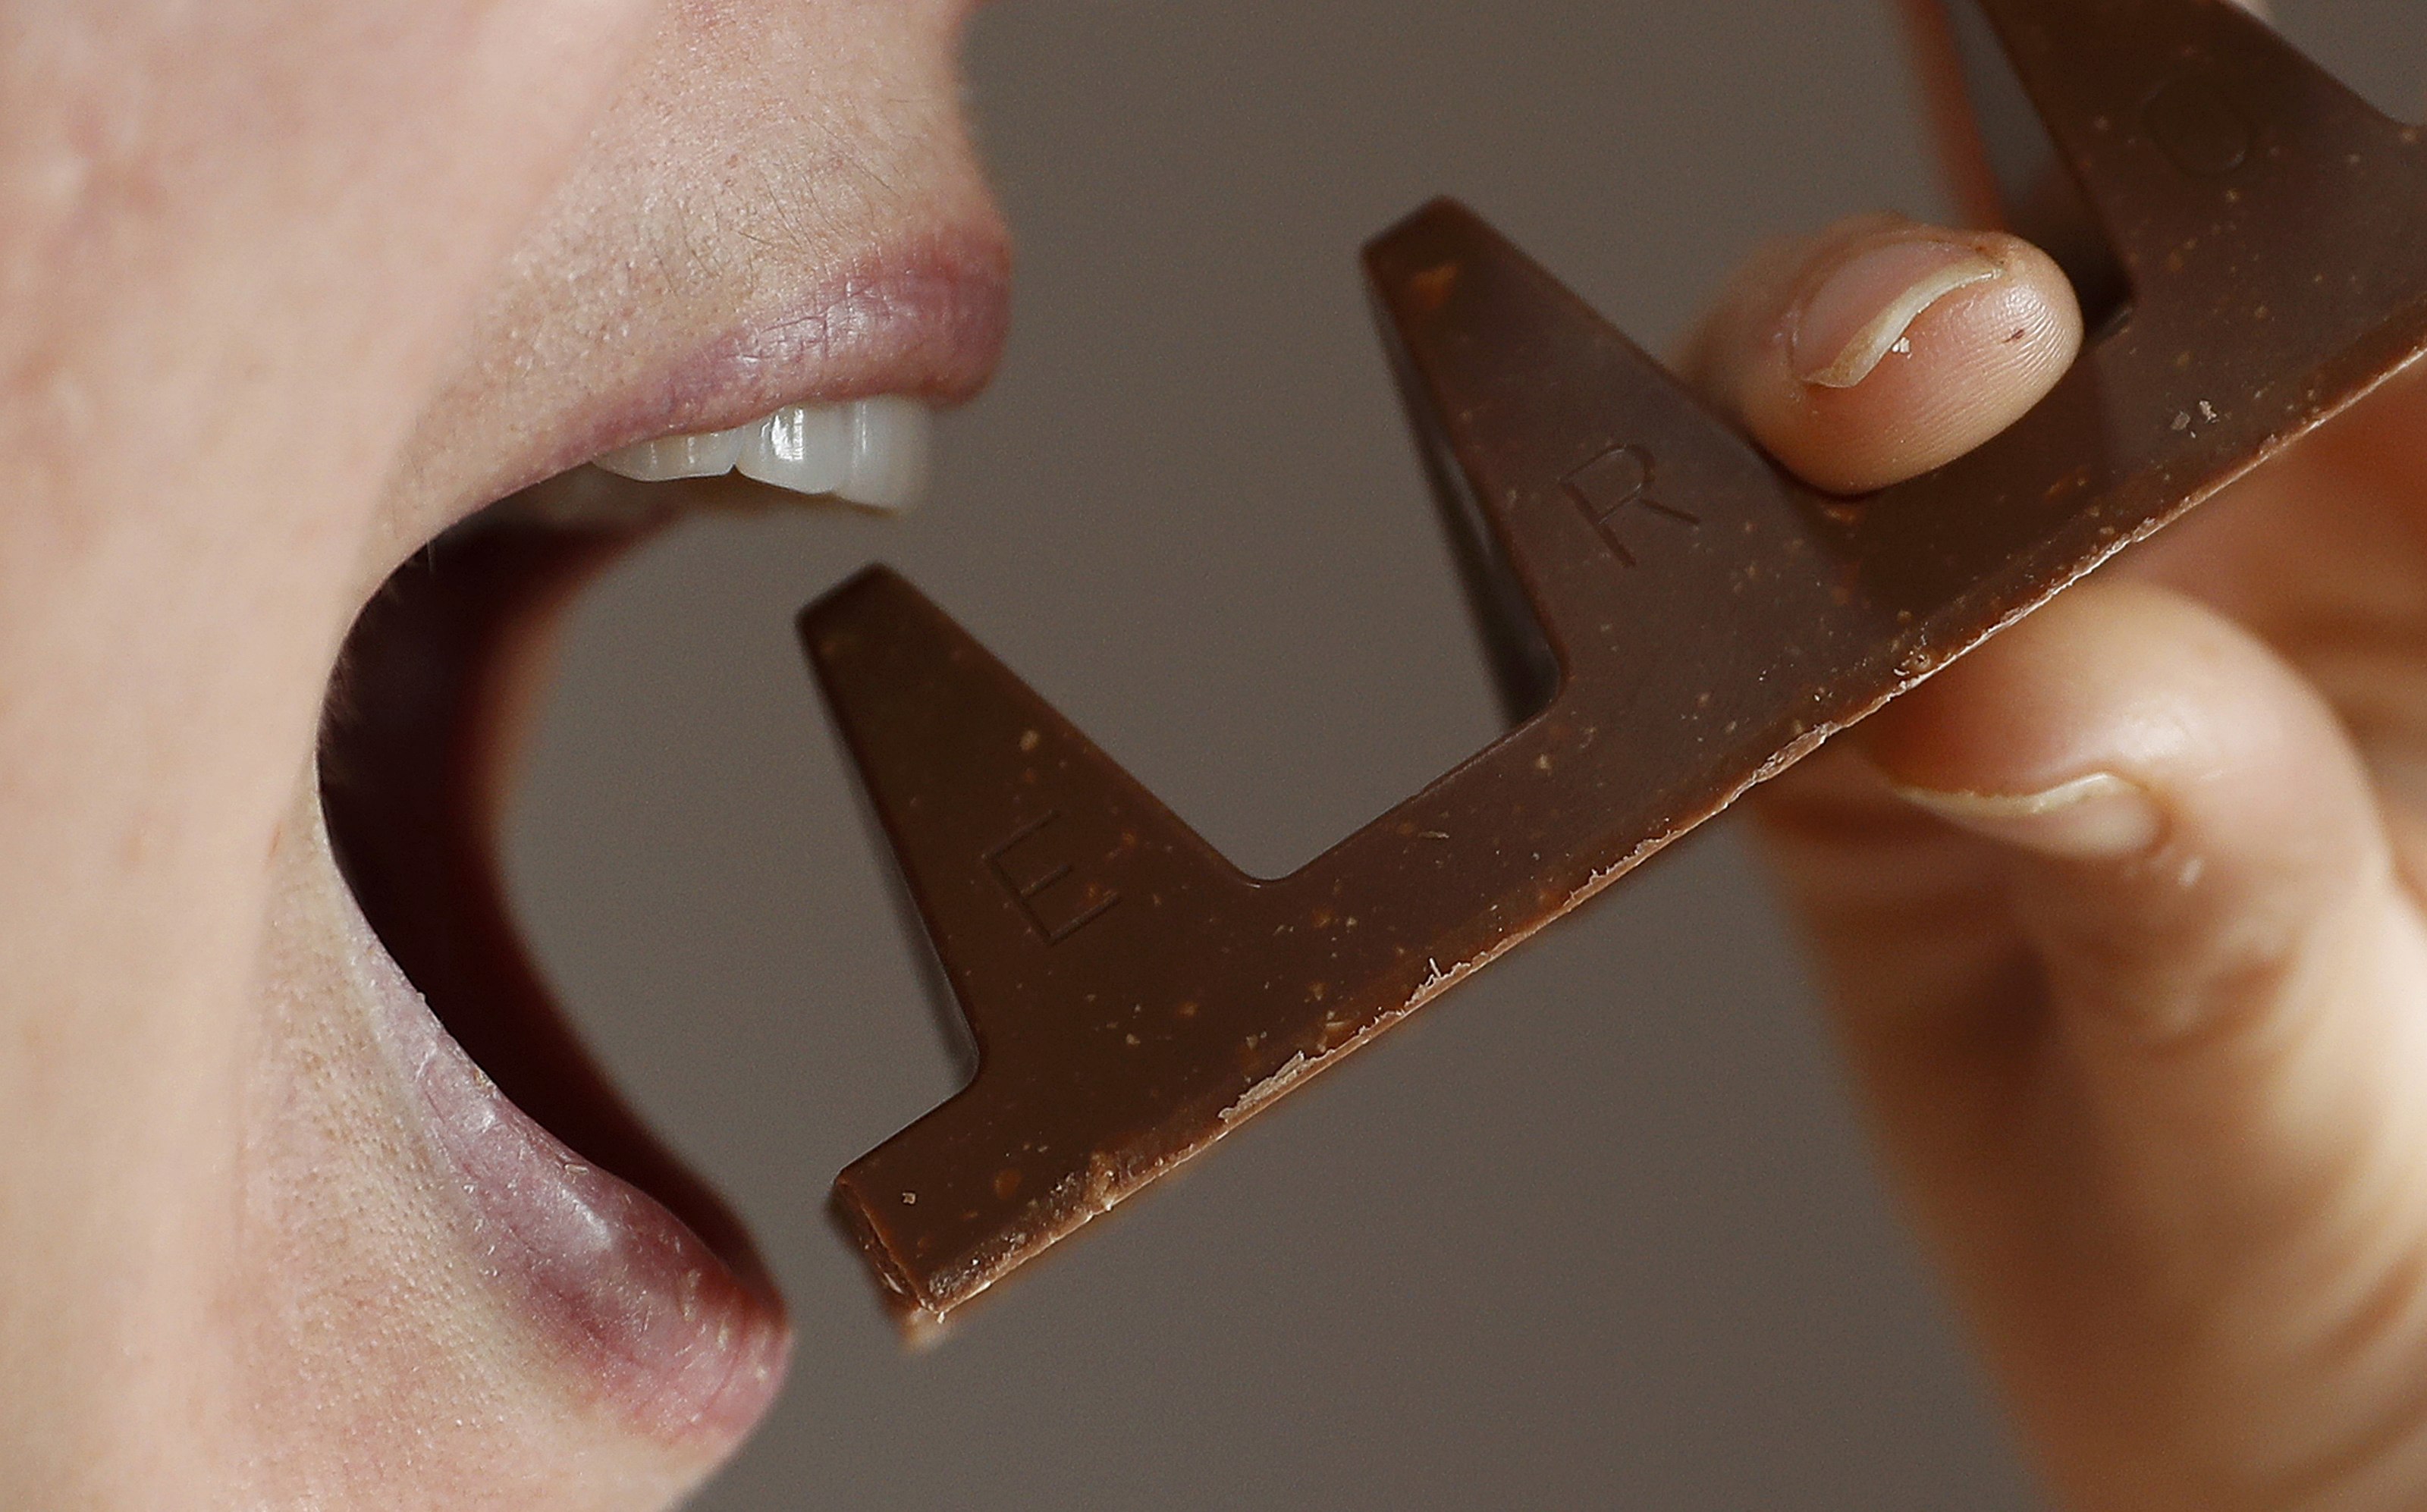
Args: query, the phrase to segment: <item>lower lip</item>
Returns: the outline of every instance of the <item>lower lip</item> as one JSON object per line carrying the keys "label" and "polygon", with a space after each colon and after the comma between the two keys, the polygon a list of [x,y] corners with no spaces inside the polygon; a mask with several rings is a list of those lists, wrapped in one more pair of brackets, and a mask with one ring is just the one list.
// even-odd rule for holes
{"label": "lower lip", "polygon": [[782,1383],[790,1340],[777,1304],[750,1291],[686,1226],[636,1188],[586,1163],[513,1106],[453,1042],[357,916],[386,1011],[382,1036],[428,1114],[425,1124],[439,1153],[459,1178],[465,1243],[496,1284],[518,1295],[522,1314],[550,1333],[599,1397],[654,1435],[672,1441],[728,1442],[758,1421]]}

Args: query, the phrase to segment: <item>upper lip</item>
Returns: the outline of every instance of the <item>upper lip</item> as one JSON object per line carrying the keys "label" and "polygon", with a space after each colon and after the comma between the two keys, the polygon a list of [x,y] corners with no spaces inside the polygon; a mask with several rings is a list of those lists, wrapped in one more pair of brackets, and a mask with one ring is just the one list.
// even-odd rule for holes
{"label": "upper lip", "polygon": [[789,404],[835,403],[884,394],[908,395],[945,405],[964,401],[983,388],[1001,356],[1009,320],[1009,250],[1001,225],[990,220],[936,231],[861,255],[823,283],[740,314],[725,330],[633,383],[598,390],[560,430],[558,439],[500,492],[527,486],[616,447],[665,435],[710,431],[744,424]]}

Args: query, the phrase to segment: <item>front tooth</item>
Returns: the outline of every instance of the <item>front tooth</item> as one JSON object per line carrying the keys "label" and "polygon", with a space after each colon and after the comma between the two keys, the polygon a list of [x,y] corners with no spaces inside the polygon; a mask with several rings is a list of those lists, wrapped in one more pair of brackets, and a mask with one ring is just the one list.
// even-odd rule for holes
{"label": "front tooth", "polygon": [[933,436],[933,415],[923,403],[898,396],[881,396],[852,404],[848,474],[834,490],[839,496],[865,505],[899,511],[917,503],[928,480]]}
{"label": "front tooth", "polygon": [[845,482],[853,453],[850,405],[796,405],[782,408],[750,429],[737,466],[741,475],[772,485],[806,494],[821,495],[838,492]]}
{"label": "front tooth", "polygon": [[643,482],[719,476],[732,469],[742,456],[746,436],[753,428],[743,427],[728,431],[661,437],[623,447],[595,459],[595,465],[620,476]]}

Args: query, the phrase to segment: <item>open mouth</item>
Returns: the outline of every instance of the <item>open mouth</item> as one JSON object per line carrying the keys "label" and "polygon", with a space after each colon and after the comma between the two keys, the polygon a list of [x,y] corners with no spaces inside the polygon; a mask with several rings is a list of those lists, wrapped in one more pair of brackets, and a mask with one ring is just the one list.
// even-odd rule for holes
{"label": "open mouth", "polygon": [[[720,353],[703,361],[746,382],[660,383],[658,396],[599,395],[594,415],[563,417],[529,464],[502,463],[495,475],[513,481],[598,447],[593,459],[471,512],[411,553],[359,615],[338,665],[324,717],[318,773],[331,856],[359,909],[363,936],[350,944],[376,985],[374,1039],[426,1145],[425,1160],[457,1189],[446,1205],[482,1269],[605,1399],[666,1439],[730,1441],[758,1419],[780,1386],[790,1341],[781,1301],[743,1224],[709,1183],[679,1162],[622,1099],[572,1028],[520,937],[502,877],[498,837],[520,735],[546,676],[553,631],[580,588],[658,530],[699,510],[788,508],[810,499],[892,510],[914,502],[927,477],[933,402],[962,398],[990,368],[1002,320],[999,250],[973,257],[944,298],[895,300],[876,313],[828,312],[855,333],[781,362]],[[735,425],[734,409],[766,404],[771,390],[793,397]]]}

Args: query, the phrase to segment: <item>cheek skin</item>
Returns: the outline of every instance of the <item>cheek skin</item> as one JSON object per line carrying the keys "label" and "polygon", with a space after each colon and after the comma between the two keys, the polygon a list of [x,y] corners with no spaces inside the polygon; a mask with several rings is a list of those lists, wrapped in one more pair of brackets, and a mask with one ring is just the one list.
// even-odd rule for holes
{"label": "cheek skin", "polygon": [[233,1358],[240,1088],[264,1032],[253,998],[271,837],[296,774],[307,763],[329,657],[349,610],[347,576],[382,483],[447,350],[446,334],[566,155],[622,61],[642,7],[627,0],[366,0],[337,8],[274,1],[234,8],[119,0],[102,7],[11,7],[0,36],[0,440],[14,462],[0,491],[0,1501],[33,1506],[156,1507],[217,1502],[253,1388]]}

